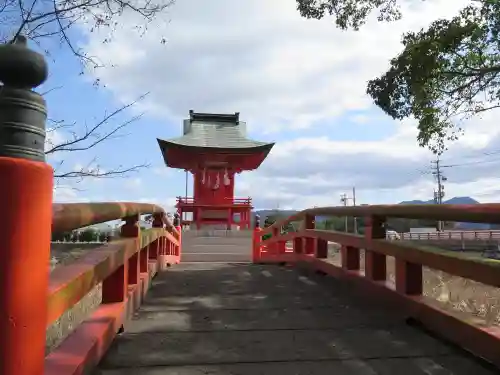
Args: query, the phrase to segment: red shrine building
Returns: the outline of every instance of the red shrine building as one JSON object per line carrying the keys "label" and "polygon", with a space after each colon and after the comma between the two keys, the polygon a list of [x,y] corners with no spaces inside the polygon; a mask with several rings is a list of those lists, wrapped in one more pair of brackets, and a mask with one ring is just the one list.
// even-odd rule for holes
{"label": "red shrine building", "polygon": [[[198,113],[191,110],[189,114],[189,119],[184,120],[183,127],[183,136],[167,140],[157,139],[167,167],[188,170],[193,176],[193,197],[178,197],[176,207],[183,225],[189,225],[194,224],[197,230],[205,226],[223,226],[230,230],[237,223],[241,229],[249,229],[251,224],[251,212],[253,208],[251,198],[234,198],[235,178],[238,173],[257,169],[265,159],[275,143],[267,143],[252,140],[246,137],[246,123],[240,120],[238,112],[234,114],[220,114]],[[187,220],[187,213],[192,213],[192,220]]]}

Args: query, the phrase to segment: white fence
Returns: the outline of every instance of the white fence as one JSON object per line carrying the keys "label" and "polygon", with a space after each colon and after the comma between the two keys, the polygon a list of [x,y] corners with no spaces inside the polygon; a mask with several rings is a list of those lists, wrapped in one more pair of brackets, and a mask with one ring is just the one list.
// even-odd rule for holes
{"label": "white fence", "polygon": [[[490,230],[484,231],[446,231],[440,232],[418,233],[412,233],[408,232],[399,234],[401,240],[462,240],[460,241],[469,240],[495,240],[500,241],[500,230]],[[395,236],[387,235],[391,239],[396,239]]]}

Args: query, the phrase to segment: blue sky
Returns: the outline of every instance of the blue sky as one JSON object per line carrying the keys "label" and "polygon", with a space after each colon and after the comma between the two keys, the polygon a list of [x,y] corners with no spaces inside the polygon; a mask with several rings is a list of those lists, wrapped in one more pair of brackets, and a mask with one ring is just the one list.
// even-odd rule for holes
{"label": "blue sky", "polygon": [[[184,194],[184,172],[166,169],[155,138],[171,138],[181,135],[183,118],[187,117],[189,109],[201,112],[241,112],[241,118],[246,121],[250,138],[276,142],[274,150],[258,171],[237,176],[237,195],[254,197],[257,208],[287,207],[302,208],[314,205],[338,205],[340,195],[356,185],[359,203],[395,203],[402,200],[431,198],[435,183],[429,173],[431,153],[416,146],[416,126],[412,121],[394,122],[373,106],[365,93],[366,81],[383,72],[390,58],[401,48],[399,43],[401,32],[424,26],[436,17],[453,15],[460,5],[456,1],[442,0],[418,5],[408,17],[393,25],[382,25],[370,21],[361,32],[341,32],[329,21],[308,21],[300,18],[291,0],[277,0],[271,4],[262,0],[252,0],[238,5],[228,0],[214,0],[209,7],[200,0],[185,0],[176,4],[141,37],[133,33],[127,25],[139,22],[133,14],[125,14],[110,43],[104,45],[101,40],[108,35],[107,29],[87,34],[85,27],[73,30],[73,40],[93,56],[98,56],[107,66],[81,76],[78,62],[67,49],[51,46],[50,77],[40,91],[52,90],[46,95],[50,118],[75,123],[75,130],[81,132],[115,109],[147,92],[145,99],[109,124],[108,129],[142,112],[144,116],[121,132],[121,137],[107,141],[88,151],[55,155],[48,160],[55,165],[63,159],[66,170],[87,165],[95,158],[103,170],[150,162],[150,167],[122,178],[97,180],[89,179],[82,182],[60,181],[55,200],[64,201],[112,200],[149,201],[171,208],[175,196]],[[495,163],[449,169],[448,196],[471,195],[481,200],[496,201],[500,196],[496,189],[498,181],[494,178]],[[455,161],[474,161],[486,150],[496,149],[498,131],[494,125],[495,114],[489,114],[466,125],[467,133],[443,158]],[[57,141],[70,137],[70,133],[58,131]],[[167,38],[166,46],[158,43],[162,36]],[[224,18],[228,11],[235,16],[230,20]],[[97,77],[102,85],[96,88],[93,83]],[[190,12],[195,6],[200,12]]]}

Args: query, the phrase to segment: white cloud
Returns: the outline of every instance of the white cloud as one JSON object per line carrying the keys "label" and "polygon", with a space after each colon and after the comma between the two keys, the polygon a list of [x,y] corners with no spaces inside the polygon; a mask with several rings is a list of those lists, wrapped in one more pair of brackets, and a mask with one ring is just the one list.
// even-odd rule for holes
{"label": "white cloud", "polygon": [[[227,0],[186,0],[176,3],[170,10],[170,21],[167,25],[162,18],[143,36],[138,35],[128,25],[134,25],[133,15],[125,15],[112,43],[102,44],[99,32],[89,34],[89,53],[108,63],[114,62],[115,68],[98,70],[101,80],[120,97],[134,97],[139,95],[146,89],[151,92],[146,105],[153,112],[161,116],[184,116],[190,108],[206,111],[240,111],[255,129],[275,131],[291,127],[308,127],[314,121],[338,115],[347,110],[369,108],[370,102],[365,94],[366,81],[384,70],[390,57],[400,49],[401,34],[405,31],[422,27],[436,17],[455,14],[465,0],[438,0],[413,4],[411,11],[407,10],[403,21],[390,24],[371,22],[359,32],[343,32],[335,28],[329,19],[318,21],[301,18],[293,0],[249,0],[244,2]],[[162,35],[168,36],[166,46],[159,45]]]}
{"label": "white cloud", "polygon": [[[300,17],[294,0],[211,0],[182,0],[170,9],[168,25],[164,19],[150,26],[148,33],[140,37],[127,25],[134,25],[133,15],[125,15],[111,43],[101,44],[103,30],[88,34],[87,52],[105,62],[113,62],[114,67],[96,72],[101,80],[118,98],[125,100],[136,97],[147,90],[150,94],[142,105],[149,115],[177,120],[184,117],[190,108],[198,111],[229,112],[239,111],[255,133],[272,133],[278,140],[283,133],[294,129],[313,130],[314,135],[279,141],[259,171],[238,178],[237,194],[254,196],[261,206],[301,207],[338,203],[338,195],[356,184],[365,203],[392,202],[405,199],[427,199],[432,195],[433,183],[430,175],[422,175],[422,169],[429,169],[430,152],[416,145],[416,125],[412,120],[396,123],[374,111],[373,106],[365,93],[367,80],[383,72],[391,58],[401,49],[400,40],[403,32],[424,27],[436,18],[453,16],[468,0],[409,1],[405,3],[404,20],[395,23],[382,24],[372,20],[359,32],[343,32],[335,28],[331,20],[307,20]],[[495,122],[496,110],[465,125],[466,134],[444,157],[455,162],[468,153],[489,149],[500,149],[500,129]],[[480,164],[477,168],[449,170],[448,195],[481,195],[487,199],[497,199],[490,186],[498,184],[492,177],[492,165]],[[350,141],[337,140],[334,128],[325,125],[346,116],[354,123],[384,129],[395,124],[394,134],[381,140],[367,140],[353,133]],[[167,169],[154,168],[154,174],[169,173]],[[165,34],[168,40],[164,47],[158,43]]]}

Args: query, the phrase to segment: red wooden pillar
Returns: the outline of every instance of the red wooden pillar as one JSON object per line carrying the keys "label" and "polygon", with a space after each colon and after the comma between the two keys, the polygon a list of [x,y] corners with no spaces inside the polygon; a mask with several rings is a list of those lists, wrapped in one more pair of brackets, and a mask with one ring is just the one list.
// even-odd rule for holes
{"label": "red wooden pillar", "polygon": [[3,84],[0,90],[0,227],[0,374],[33,375],[44,374],[46,320],[52,214],[52,198],[53,180],[52,167],[45,162],[44,150],[46,111],[44,98],[30,89],[41,84],[47,77],[47,66],[42,56],[26,48],[25,38],[19,36],[15,43],[0,46],[0,80]]}
{"label": "red wooden pillar", "polygon": [[305,239],[301,237],[295,237],[293,240],[293,245],[294,253],[297,254],[302,254],[304,251],[304,245]]}
{"label": "red wooden pillar", "polygon": [[182,228],[179,224],[178,226],[177,224],[176,229],[178,232],[178,241],[179,245],[177,249],[176,250],[176,256],[178,257],[178,261],[180,261],[181,256],[182,252]]}
{"label": "red wooden pillar", "polygon": [[[305,240],[305,248],[304,250],[305,254],[310,255],[315,254],[315,248],[316,242],[314,238],[306,237]],[[314,229],[315,227],[315,219],[314,215],[306,215],[304,219],[304,229]]]}
{"label": "red wooden pillar", "polygon": [[316,242],[316,257],[322,259],[324,259],[328,258],[328,241],[318,238]]}
{"label": "red wooden pillar", "polygon": [[[149,246],[149,259],[155,260],[158,262],[159,257],[160,245],[160,240],[159,238],[152,242]],[[164,224],[163,222],[165,214],[162,211],[161,213],[157,213],[153,214],[153,220],[152,227],[155,228],[163,228]]]}
{"label": "red wooden pillar", "polygon": [[232,208],[230,208],[228,209],[227,218],[227,230],[231,230],[232,229],[233,219],[233,213]]}
{"label": "red wooden pillar", "polygon": [[[123,302],[126,298],[128,291],[128,287],[129,283],[133,285],[137,284],[139,268],[137,253],[131,259],[124,259],[124,263],[107,278],[102,282],[102,303],[112,303]],[[140,230],[138,223],[139,215],[135,215],[130,217],[124,218],[125,223],[121,228],[121,236],[127,238],[138,237]]]}
{"label": "red wooden pillar", "polygon": [[[268,246],[268,252],[273,254],[277,254],[278,252],[278,243],[276,242],[269,245]],[[271,231],[272,231],[272,237],[270,238],[277,238],[279,235],[279,231],[278,229],[273,227]]]}
{"label": "red wooden pillar", "polygon": [[201,210],[198,206],[195,210],[196,210],[196,228],[198,230],[202,229],[201,228]]}
{"label": "red wooden pillar", "polygon": [[[374,281],[382,281],[386,280],[386,256],[369,250],[365,250],[365,276]],[[384,226],[386,218],[377,216],[366,217],[365,235],[369,245],[371,239],[385,239],[385,230]]]}
{"label": "red wooden pillar", "polygon": [[256,216],[255,221],[255,227],[253,232],[252,245],[252,262],[254,263],[258,263],[260,259],[261,252],[262,246],[262,229],[260,226],[260,217]]}
{"label": "red wooden pillar", "polygon": [[[137,246],[139,246],[139,242],[140,230],[138,223],[139,219],[139,214],[124,218],[125,224],[121,228],[121,237],[126,238],[135,238],[137,241]],[[138,251],[128,259],[128,285],[137,285],[140,280],[140,262],[139,258],[141,253]]]}
{"label": "red wooden pillar", "polygon": [[360,269],[360,253],[359,249],[351,246],[341,245],[341,263],[343,268],[347,270],[351,270],[356,271]]}

